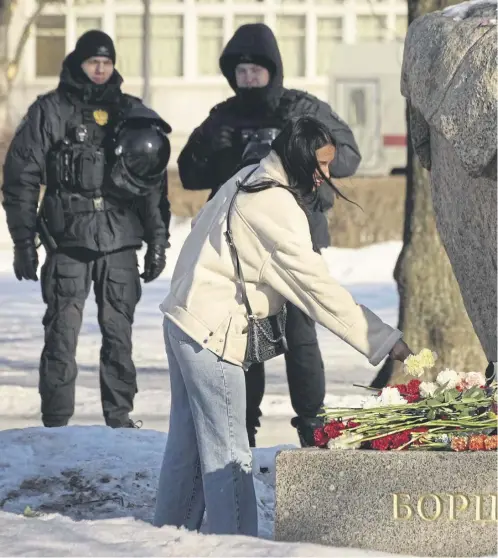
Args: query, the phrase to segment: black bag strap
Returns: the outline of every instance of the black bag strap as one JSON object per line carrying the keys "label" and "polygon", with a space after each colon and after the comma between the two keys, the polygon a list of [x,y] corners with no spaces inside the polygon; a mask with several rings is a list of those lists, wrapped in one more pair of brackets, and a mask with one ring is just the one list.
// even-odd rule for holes
{"label": "black bag strap", "polygon": [[232,231],[230,226],[231,220],[231,212],[237,196],[241,187],[246,184],[249,178],[255,171],[259,167],[256,167],[248,173],[242,182],[237,181],[236,186],[237,188],[235,193],[231,200],[227,214],[227,230],[225,233],[225,237],[227,241],[236,272],[237,280],[240,286],[243,301],[249,318],[254,316],[247,295],[245,282],[237,251],[233,239]]}

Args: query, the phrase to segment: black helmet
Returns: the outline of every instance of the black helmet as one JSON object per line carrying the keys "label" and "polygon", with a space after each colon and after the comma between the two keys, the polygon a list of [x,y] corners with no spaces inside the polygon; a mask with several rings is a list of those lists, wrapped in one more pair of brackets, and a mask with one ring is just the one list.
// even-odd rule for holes
{"label": "black helmet", "polygon": [[117,126],[115,130],[113,142],[112,165],[110,177],[115,188],[119,190],[119,195],[134,196],[142,196],[147,194],[151,188],[158,186],[163,179],[170,156],[171,148],[167,135],[172,128],[153,111],[142,105],[131,110]]}

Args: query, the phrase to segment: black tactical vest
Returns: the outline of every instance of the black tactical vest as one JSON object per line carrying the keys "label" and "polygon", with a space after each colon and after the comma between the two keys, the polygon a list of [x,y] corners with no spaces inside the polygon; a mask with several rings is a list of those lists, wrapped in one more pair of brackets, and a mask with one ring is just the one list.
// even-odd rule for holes
{"label": "black tactical vest", "polygon": [[56,191],[64,197],[64,194],[75,194],[88,198],[97,198],[103,195],[104,186],[106,175],[106,142],[110,141],[109,132],[119,112],[119,106],[112,107],[112,114],[109,106],[90,105],[76,100],[72,104],[66,99],[61,97],[61,119],[65,124],[65,128],[62,132],[62,136],[50,151],[47,161],[47,185],[48,191]]}

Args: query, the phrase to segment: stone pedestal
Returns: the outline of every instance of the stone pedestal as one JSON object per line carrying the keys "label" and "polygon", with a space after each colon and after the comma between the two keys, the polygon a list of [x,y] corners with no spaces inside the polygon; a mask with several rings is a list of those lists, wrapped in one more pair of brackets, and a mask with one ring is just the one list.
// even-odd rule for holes
{"label": "stone pedestal", "polygon": [[280,451],[276,459],[275,539],[279,541],[308,542],[339,547],[350,547],[418,556],[454,557],[459,556],[488,556],[497,553],[497,470],[498,460],[496,452],[480,452],[398,451],[381,452],[369,450],[324,450],[312,449]]}

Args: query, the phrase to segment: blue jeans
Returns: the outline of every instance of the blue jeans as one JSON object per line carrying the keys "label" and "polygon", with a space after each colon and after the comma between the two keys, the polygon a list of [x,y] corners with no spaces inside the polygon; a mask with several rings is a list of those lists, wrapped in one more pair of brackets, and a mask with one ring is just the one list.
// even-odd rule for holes
{"label": "blue jeans", "polygon": [[164,320],[164,335],[169,364],[171,388],[171,406],[169,431],[159,481],[154,521],[155,526],[170,525],[195,530],[199,530],[206,508],[208,529],[212,534],[238,534],[257,536],[257,507],[252,474],[252,455],[247,438],[245,380],[242,368],[225,362],[209,351],[203,348],[169,320]]}

